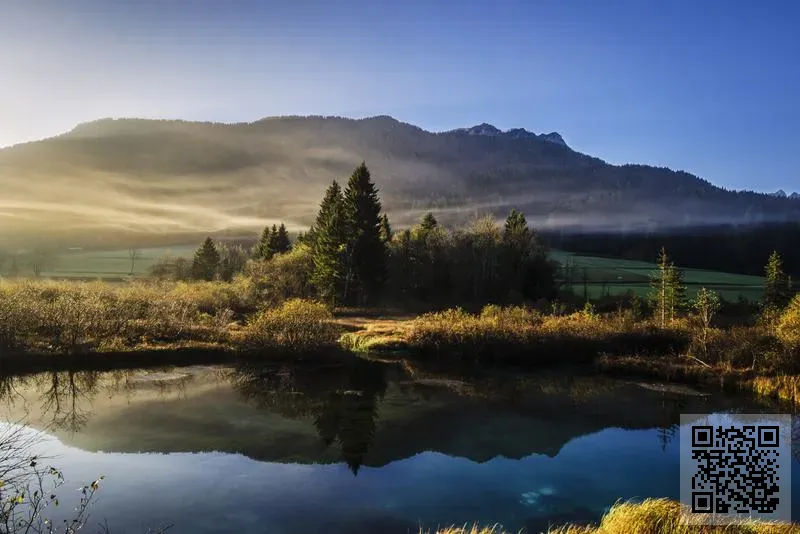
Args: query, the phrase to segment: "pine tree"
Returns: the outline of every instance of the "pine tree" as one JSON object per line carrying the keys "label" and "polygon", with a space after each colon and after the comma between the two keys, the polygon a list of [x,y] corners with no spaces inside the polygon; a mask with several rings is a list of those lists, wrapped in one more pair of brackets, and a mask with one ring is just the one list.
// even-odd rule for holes
{"label": "pine tree", "polygon": [[387,250],[385,242],[381,240],[380,230],[381,224],[381,207],[376,188],[364,161],[353,172],[344,193],[344,209],[348,236],[346,252],[347,265],[343,298],[365,302],[379,293],[386,279],[386,268]]}
{"label": "pine tree", "polygon": [[341,296],[345,273],[345,248],[347,239],[343,204],[344,199],[341,189],[335,179],[326,191],[315,222],[312,246],[314,265],[312,281],[321,297],[335,305]]}
{"label": "pine tree", "polygon": [[671,262],[664,247],[661,248],[657,264],[657,269],[651,277],[651,298],[658,318],[662,327],[674,319],[677,312],[685,307],[686,299],[686,290],[684,282],[684,273]]}
{"label": "pine tree", "polygon": [[505,261],[512,279],[508,281],[513,283],[513,289],[517,290],[521,290],[524,280],[524,270],[531,254],[531,247],[532,235],[524,215],[515,209],[512,209],[507,218],[504,226],[502,239],[503,241]]}
{"label": "pine tree", "polygon": [[275,233],[275,253],[284,253],[288,252],[291,248],[291,242],[285,225],[282,222]]}
{"label": "pine tree", "polygon": [[258,242],[253,249],[253,257],[257,259],[267,260],[271,259],[274,254],[274,249],[272,248],[273,240],[273,230],[276,227],[273,225],[272,229],[268,226],[265,227]]}
{"label": "pine tree", "polygon": [[778,252],[774,251],[771,255],[765,269],[766,276],[763,301],[763,306],[765,310],[770,310],[775,311],[784,309],[788,304],[791,298],[791,288],[789,279],[783,269],[782,258]]}
{"label": "pine tree", "polygon": [[191,272],[194,279],[209,280],[213,279],[220,261],[220,256],[212,239],[208,236],[195,254],[193,259]]}
{"label": "pine tree", "polygon": [[432,230],[438,226],[438,222],[432,213],[428,212],[422,217],[420,224],[420,231],[426,232]]}
{"label": "pine tree", "polygon": [[390,225],[388,217],[385,212],[380,219],[380,238],[384,243],[388,243],[392,238],[393,233]]}

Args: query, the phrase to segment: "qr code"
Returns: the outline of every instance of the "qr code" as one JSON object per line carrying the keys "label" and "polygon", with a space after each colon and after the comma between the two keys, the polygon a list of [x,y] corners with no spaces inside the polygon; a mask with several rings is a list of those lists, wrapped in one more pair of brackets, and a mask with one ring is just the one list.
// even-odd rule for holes
{"label": "qr code", "polygon": [[791,453],[791,416],[778,414],[759,415],[725,414],[706,415],[682,415],[680,432],[681,460],[681,501],[685,508],[684,519],[691,523],[712,524],[725,524],[745,518],[789,521],[791,513],[790,479]]}

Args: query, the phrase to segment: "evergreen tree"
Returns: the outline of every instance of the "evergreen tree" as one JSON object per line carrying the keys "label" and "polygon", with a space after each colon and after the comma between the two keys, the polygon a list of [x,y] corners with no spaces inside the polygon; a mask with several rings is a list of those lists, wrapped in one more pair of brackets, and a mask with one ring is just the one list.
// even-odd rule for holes
{"label": "evergreen tree", "polygon": [[274,233],[277,232],[276,228],[273,224],[273,227],[265,226],[265,227],[258,242],[253,249],[253,256],[257,259],[268,260],[272,258],[275,252],[273,245],[275,240]]}
{"label": "evergreen tree", "polygon": [[315,222],[312,246],[314,265],[312,281],[320,296],[335,305],[339,299],[344,284],[345,270],[345,251],[347,238],[343,204],[344,200],[342,191],[335,179],[326,191]]}
{"label": "evergreen tree", "polygon": [[384,213],[380,220],[380,238],[384,243],[388,243],[392,238],[393,233],[386,213]]}
{"label": "evergreen tree", "polygon": [[531,254],[531,233],[524,214],[513,208],[507,218],[503,230],[504,262],[510,276],[509,282],[514,290],[520,290],[524,281],[524,270]]}
{"label": "evergreen tree", "polygon": [[666,250],[662,246],[657,263],[657,269],[651,277],[651,297],[657,316],[662,327],[675,318],[676,313],[684,307],[686,302],[686,289],[684,283],[684,274],[682,270],[674,266],[667,255]]}
{"label": "evergreen tree", "polygon": [[282,222],[275,233],[275,253],[284,253],[288,252],[291,248],[291,242],[287,231],[285,226]]}
{"label": "evergreen tree", "polygon": [[197,251],[194,256],[191,270],[192,278],[203,280],[213,280],[215,274],[217,270],[220,260],[220,256],[212,239],[208,236],[201,246]]}
{"label": "evergreen tree", "polygon": [[381,207],[376,188],[364,161],[352,173],[344,193],[344,210],[347,228],[346,267],[344,293],[343,297],[347,300],[365,302],[380,292],[385,281],[387,249],[386,244],[381,238]]}
{"label": "evergreen tree", "polygon": [[421,231],[426,232],[432,230],[438,226],[438,222],[432,213],[428,212],[422,217],[419,227]]}
{"label": "evergreen tree", "polygon": [[783,263],[780,254],[775,250],[771,255],[765,269],[766,276],[763,300],[763,306],[765,310],[782,310],[787,306],[791,298],[791,287],[789,279],[783,269]]}

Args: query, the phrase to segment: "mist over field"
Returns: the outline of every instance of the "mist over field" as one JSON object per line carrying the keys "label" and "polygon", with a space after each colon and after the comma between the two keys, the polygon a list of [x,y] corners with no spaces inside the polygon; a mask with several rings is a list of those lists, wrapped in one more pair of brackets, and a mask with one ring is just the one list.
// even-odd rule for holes
{"label": "mist over field", "polygon": [[342,183],[363,159],[367,162],[394,227],[410,225],[428,210],[446,224],[458,224],[477,214],[490,213],[502,218],[512,206],[524,211],[534,226],[550,229],[613,230],[638,231],[678,226],[800,220],[800,201],[761,194],[728,192],[690,174],[646,166],[613,166],[530,132],[491,135],[475,129],[433,134],[385,116],[359,120],[328,117],[277,117],[244,124],[224,124],[131,119],[98,121],[80,125],[62,136],[0,150],[0,242],[13,247],[40,242],[69,246],[190,241],[204,234],[253,235],[266,225],[283,222],[292,233],[310,226],[325,188],[334,177]]}

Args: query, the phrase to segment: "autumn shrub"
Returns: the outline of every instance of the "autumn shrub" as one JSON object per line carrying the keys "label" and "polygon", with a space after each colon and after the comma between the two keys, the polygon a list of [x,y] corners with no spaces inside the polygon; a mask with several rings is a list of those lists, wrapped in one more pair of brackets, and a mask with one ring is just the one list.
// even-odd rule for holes
{"label": "autumn shrub", "polygon": [[791,302],[782,315],[778,323],[777,332],[781,340],[789,344],[796,346],[800,345],[800,293]]}
{"label": "autumn shrub", "polygon": [[738,326],[725,329],[712,329],[708,331],[705,346],[705,364],[719,364],[733,368],[752,368],[762,370],[775,370],[783,367],[789,363],[782,361],[783,347],[780,342],[769,330],[759,326],[753,326],[747,327]]}
{"label": "autumn shrub", "polygon": [[409,344],[424,353],[456,357],[461,359],[523,364],[534,364],[576,362],[588,362],[600,353],[629,354],[662,354],[681,350],[688,344],[688,335],[682,327],[658,328],[645,324],[639,324],[622,331],[615,320],[584,311],[567,315],[543,315],[536,311],[517,307],[504,308],[488,305],[480,314],[471,314],[459,308],[424,315],[413,322],[408,335]]}
{"label": "autumn shrub", "polygon": [[260,260],[253,260],[247,263],[242,274],[237,275],[233,281],[233,288],[243,304],[250,310],[268,306],[273,306],[292,298],[311,299],[315,297],[315,290],[310,281],[314,268],[313,259],[309,247],[303,244],[295,245],[290,252],[276,255],[270,261]]}
{"label": "autumn shrub", "polygon": [[275,349],[283,351],[302,352],[336,346],[340,329],[332,322],[333,317],[329,309],[324,304],[300,299],[289,299],[275,308],[265,309],[251,316],[246,324],[243,334],[244,343],[248,349]]}

